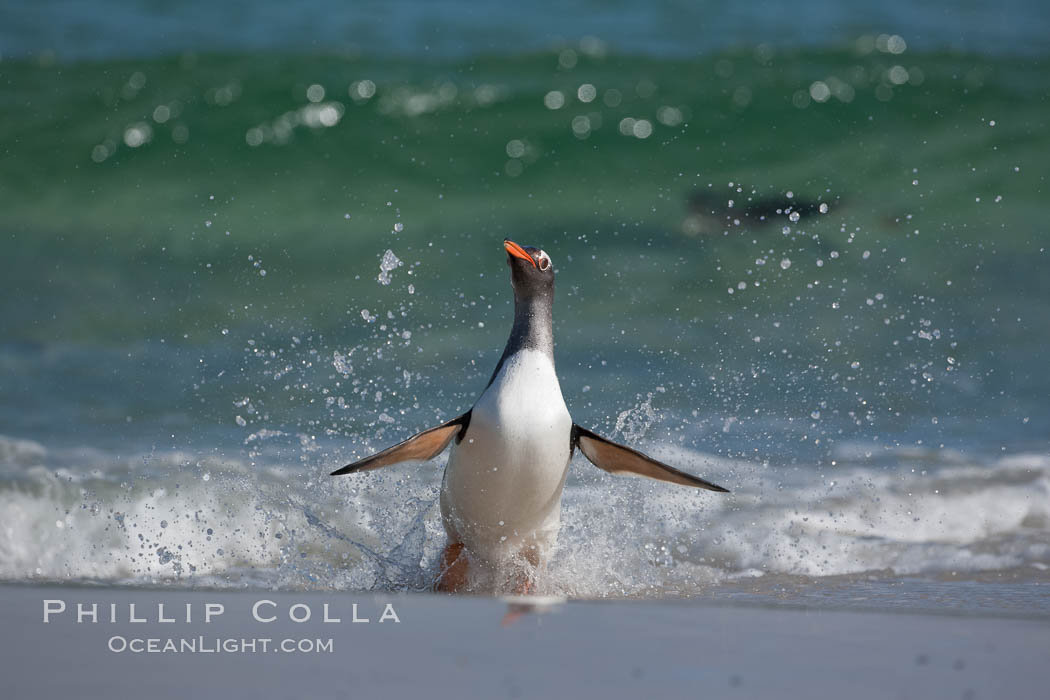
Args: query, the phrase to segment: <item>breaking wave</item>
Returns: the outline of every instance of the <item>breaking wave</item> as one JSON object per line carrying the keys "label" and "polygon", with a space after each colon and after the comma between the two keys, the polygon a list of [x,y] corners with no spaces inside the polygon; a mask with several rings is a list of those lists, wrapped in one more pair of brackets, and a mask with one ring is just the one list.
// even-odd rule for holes
{"label": "breaking wave", "polygon": [[[577,457],[565,492],[562,530],[558,552],[538,584],[542,592],[584,597],[699,594],[722,582],[768,575],[827,577],[862,573],[891,576],[977,575],[988,571],[1028,571],[1039,577],[1050,562],[1050,459],[1040,454],[1014,454],[983,462],[951,453],[902,451],[876,462],[843,449],[835,466],[783,467],[722,458],[671,445],[649,444],[652,454],[732,487],[728,496],[603,474]],[[0,503],[5,535],[0,541],[0,579],[149,585],[364,590],[424,590],[430,585],[444,539],[437,502],[441,470],[435,465],[409,465],[338,479],[326,477],[333,460],[321,449],[291,468],[278,458],[200,457],[178,452],[121,456],[88,449],[52,449],[35,442],[0,436]]]}

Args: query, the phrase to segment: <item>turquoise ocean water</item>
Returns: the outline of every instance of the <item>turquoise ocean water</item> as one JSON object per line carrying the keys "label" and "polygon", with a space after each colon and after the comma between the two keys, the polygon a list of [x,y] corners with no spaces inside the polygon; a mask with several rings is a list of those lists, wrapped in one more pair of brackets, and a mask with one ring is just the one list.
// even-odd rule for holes
{"label": "turquoise ocean water", "polygon": [[719,497],[608,476],[577,460],[566,495],[566,529],[550,589],[580,595],[696,594],[748,580],[833,588],[843,577],[1020,582],[1022,604],[1037,600],[1050,562],[1050,384],[1044,364],[1050,342],[1046,191],[1049,173],[1047,13],[1037,2],[951,10],[929,3],[893,13],[872,5],[848,13],[816,1],[784,10],[756,2],[721,13],[701,5],[584,6],[555,22],[525,11],[405,2],[353,10],[315,2],[294,15],[238,5],[165,15],[147,3],[114,5],[109,23],[44,4],[34,12],[8,9],[0,44],[0,495],[7,537],[0,547],[2,579],[367,588],[424,587],[441,541],[436,509],[439,464],[334,480],[327,471],[468,408],[487,381],[509,330],[512,302],[501,243],[505,237],[546,249],[557,267],[556,360],[573,418],[728,486],[735,494]]}

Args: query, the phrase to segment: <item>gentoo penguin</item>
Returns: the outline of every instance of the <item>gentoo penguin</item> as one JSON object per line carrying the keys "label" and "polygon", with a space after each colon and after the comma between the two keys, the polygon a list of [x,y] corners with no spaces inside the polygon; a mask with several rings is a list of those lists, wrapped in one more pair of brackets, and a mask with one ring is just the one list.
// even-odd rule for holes
{"label": "gentoo penguin", "polygon": [[453,442],[440,493],[441,513],[449,541],[443,553],[436,589],[452,592],[468,586],[468,568],[481,567],[493,576],[495,588],[513,587],[517,592],[529,592],[534,572],[547,561],[559,531],[562,492],[572,454],[577,447],[595,466],[612,473],[627,473],[720,492],[728,490],[657,461],[637,451],[604,438],[572,422],[554,367],[552,320],[554,270],[550,257],[542,250],[504,240],[515,301],[514,322],[507,345],[484,391],[470,410],[456,418],[422,432],[376,454],[332,472],[341,475],[375,469],[400,462],[430,460]]}

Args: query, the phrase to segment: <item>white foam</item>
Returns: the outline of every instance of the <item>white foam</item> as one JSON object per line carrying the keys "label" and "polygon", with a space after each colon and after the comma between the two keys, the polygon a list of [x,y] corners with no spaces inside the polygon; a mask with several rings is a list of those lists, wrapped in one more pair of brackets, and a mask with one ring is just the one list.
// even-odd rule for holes
{"label": "white foam", "polygon": [[[650,453],[734,489],[727,495],[608,475],[577,458],[566,491],[558,551],[537,584],[541,594],[584,596],[642,596],[652,593],[694,594],[719,581],[774,575],[821,577],[870,572],[915,576],[1031,568],[1050,560],[1050,459],[1040,454],[1012,454],[992,463],[962,462],[954,455],[943,465],[925,455],[916,470],[905,456],[892,466],[856,464],[833,468],[785,469],[707,455],[668,445],[647,445]],[[350,477],[328,478],[329,458],[311,444],[308,465],[200,458],[176,452],[122,458],[91,450],[51,450],[37,443],[0,437],[1,579],[86,581],[359,589],[426,588],[445,540],[436,503],[441,469],[433,465],[408,465]]]}

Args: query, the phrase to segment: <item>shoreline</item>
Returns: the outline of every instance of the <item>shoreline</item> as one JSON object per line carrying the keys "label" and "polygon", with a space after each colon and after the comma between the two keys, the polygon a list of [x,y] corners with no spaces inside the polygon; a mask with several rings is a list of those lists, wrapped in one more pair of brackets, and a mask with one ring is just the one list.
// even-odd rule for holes
{"label": "shoreline", "polygon": [[[450,597],[467,600],[529,602],[576,604],[653,604],[729,608],[944,616],[951,617],[1036,620],[1050,621],[1050,574],[1024,569],[970,573],[967,577],[952,578],[875,572],[816,577],[782,574],[732,578],[708,584],[696,592],[688,593],[672,590],[624,595],[584,596],[549,591],[526,597],[501,596],[483,592],[462,593]],[[127,591],[133,595],[162,596],[185,594],[203,596],[235,593],[263,598],[270,594],[375,598],[384,596],[410,599],[449,598],[430,589],[346,589],[273,586],[256,579],[237,583],[204,580],[132,581],[39,579],[35,580],[0,580],[0,598],[6,590],[30,589],[63,591],[65,597],[90,600],[92,591]]]}

